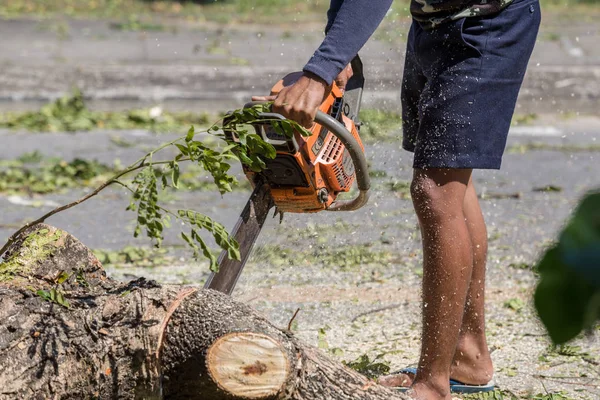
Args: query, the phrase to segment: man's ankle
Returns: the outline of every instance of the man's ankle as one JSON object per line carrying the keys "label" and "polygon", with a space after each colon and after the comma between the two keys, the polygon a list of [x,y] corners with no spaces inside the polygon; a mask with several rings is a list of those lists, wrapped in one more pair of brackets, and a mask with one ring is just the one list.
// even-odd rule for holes
{"label": "man's ankle", "polygon": [[486,384],[492,379],[493,373],[493,365],[489,351],[484,337],[466,336],[461,336],[452,363],[450,373],[451,378],[469,384]]}

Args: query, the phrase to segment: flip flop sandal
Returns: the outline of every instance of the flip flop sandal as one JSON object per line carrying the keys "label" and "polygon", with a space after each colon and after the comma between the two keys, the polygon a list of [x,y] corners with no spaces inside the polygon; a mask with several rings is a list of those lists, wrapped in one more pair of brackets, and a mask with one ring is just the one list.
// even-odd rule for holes
{"label": "flip flop sandal", "polygon": [[[451,378],[449,382],[450,388],[451,393],[472,393],[487,392],[495,390],[495,385],[492,380],[486,384],[480,385],[476,385],[466,384]],[[416,375],[417,371],[417,368],[412,367],[408,367],[392,373],[390,375],[401,374],[409,374]],[[408,391],[411,387],[393,387],[392,389],[396,390],[400,392],[404,392]]]}

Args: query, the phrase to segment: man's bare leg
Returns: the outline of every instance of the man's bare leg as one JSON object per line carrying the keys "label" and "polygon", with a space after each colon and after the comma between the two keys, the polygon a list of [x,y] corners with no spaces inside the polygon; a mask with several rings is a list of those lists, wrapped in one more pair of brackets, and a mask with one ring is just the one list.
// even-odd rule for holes
{"label": "man's bare leg", "polygon": [[[383,378],[380,383],[392,386],[409,386],[413,383],[416,396],[429,399],[449,398],[448,380],[450,376],[466,383],[479,384],[487,383],[491,374],[491,363],[485,342],[483,319],[483,295],[485,268],[486,238],[485,226],[470,177],[471,170],[436,169],[422,170],[415,169],[412,188],[413,203],[422,229],[424,256],[423,302],[423,326],[422,345],[418,376],[397,375]],[[489,371],[480,376],[480,370]],[[489,365],[482,365],[487,361]]]}
{"label": "man's bare leg", "polygon": [[471,178],[467,188],[464,204],[464,213],[471,238],[473,253],[473,269],[459,339],[450,374],[452,378],[464,383],[477,385],[489,383],[493,374],[493,367],[487,344],[485,333],[485,316],[484,305],[485,279],[487,252],[487,231],[474,186]]}

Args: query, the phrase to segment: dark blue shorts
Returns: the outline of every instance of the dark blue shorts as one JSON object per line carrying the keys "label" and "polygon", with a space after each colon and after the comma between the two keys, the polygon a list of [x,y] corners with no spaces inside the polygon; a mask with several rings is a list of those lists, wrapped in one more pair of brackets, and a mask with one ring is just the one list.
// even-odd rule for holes
{"label": "dark blue shorts", "polygon": [[423,30],[414,20],[408,36],[407,50],[402,89],[403,148],[415,153],[413,168],[466,168],[499,169],[517,97],[537,35],[541,18],[538,0],[516,0],[500,13],[488,16],[463,18],[440,26],[430,31]]}

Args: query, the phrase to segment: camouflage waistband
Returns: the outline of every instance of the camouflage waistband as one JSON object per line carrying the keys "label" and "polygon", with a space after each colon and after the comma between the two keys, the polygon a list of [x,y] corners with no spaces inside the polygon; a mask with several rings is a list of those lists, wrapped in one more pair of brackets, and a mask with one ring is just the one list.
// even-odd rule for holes
{"label": "camouflage waistband", "polygon": [[463,18],[490,15],[497,13],[509,5],[514,0],[411,0],[411,13],[414,19],[419,22],[422,27],[427,30],[432,29],[446,22]]}

